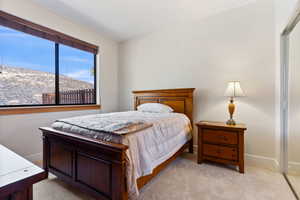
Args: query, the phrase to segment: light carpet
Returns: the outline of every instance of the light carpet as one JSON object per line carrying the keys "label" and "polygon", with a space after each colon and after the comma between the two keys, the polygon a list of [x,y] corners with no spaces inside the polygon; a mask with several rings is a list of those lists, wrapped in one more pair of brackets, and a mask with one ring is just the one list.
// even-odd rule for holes
{"label": "light carpet", "polygon": [[291,184],[298,196],[300,196],[300,175],[290,174],[287,175],[287,176]]}
{"label": "light carpet", "polygon": [[[246,167],[246,174],[239,174],[234,168],[226,166],[208,163],[198,165],[196,162],[196,156],[186,153],[172,163],[141,190],[139,199],[142,200],[295,200],[295,199],[288,185],[281,174],[267,170],[253,167]],[[93,198],[66,184],[54,177],[50,175],[49,179],[34,185],[34,199],[39,200],[93,200]]]}

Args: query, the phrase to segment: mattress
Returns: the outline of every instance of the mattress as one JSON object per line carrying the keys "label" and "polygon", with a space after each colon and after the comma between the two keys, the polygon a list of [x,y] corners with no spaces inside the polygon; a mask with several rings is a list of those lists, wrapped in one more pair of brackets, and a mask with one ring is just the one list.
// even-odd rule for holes
{"label": "mattress", "polygon": [[129,196],[132,199],[138,195],[136,180],[140,177],[151,174],[156,167],[168,159],[182,147],[185,143],[191,139],[191,124],[189,119],[186,115],[179,113],[156,113],[133,111],[127,111],[129,112],[110,113],[114,115],[126,115],[144,120],[153,125],[150,127],[136,132],[123,135],[118,135],[102,132],[96,132],[93,130],[83,128],[61,122],[56,122],[51,126],[55,129],[63,131],[82,135],[116,143],[120,143],[130,146],[126,153],[128,161],[127,170],[127,176]]}

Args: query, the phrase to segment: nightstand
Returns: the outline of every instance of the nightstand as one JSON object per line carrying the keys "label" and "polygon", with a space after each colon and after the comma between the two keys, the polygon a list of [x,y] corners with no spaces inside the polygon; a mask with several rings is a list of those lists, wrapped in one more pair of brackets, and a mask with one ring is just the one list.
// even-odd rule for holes
{"label": "nightstand", "polygon": [[239,172],[244,174],[244,133],[246,129],[246,126],[242,124],[238,124],[234,126],[228,125],[225,123],[219,122],[215,122],[201,121],[196,124],[198,128],[198,164],[201,164],[205,160],[227,164],[239,166]]}

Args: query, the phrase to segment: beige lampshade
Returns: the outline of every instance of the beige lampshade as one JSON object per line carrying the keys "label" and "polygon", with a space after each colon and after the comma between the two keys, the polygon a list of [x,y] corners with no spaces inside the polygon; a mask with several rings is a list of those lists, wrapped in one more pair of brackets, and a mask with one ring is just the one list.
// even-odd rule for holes
{"label": "beige lampshade", "polygon": [[228,85],[226,90],[224,96],[233,97],[238,97],[245,96],[245,95],[242,89],[241,90],[240,82],[238,81],[230,81],[232,82],[228,82]]}

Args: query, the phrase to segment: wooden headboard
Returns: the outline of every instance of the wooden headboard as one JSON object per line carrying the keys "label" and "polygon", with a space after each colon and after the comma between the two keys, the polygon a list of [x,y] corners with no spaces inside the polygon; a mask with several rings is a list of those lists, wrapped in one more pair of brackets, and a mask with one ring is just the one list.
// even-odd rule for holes
{"label": "wooden headboard", "polygon": [[192,123],[193,119],[193,92],[196,88],[184,88],[182,89],[171,89],[155,90],[151,90],[133,91],[134,97],[134,109],[136,110],[139,105],[146,103],[158,103],[165,104],[173,108],[174,112],[181,113],[183,113],[188,116]]}

